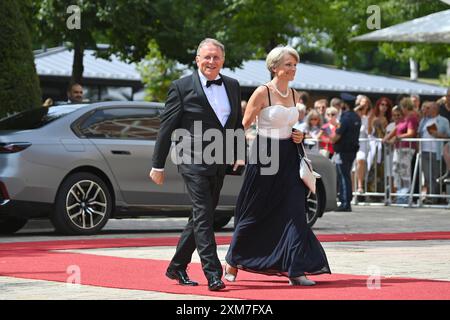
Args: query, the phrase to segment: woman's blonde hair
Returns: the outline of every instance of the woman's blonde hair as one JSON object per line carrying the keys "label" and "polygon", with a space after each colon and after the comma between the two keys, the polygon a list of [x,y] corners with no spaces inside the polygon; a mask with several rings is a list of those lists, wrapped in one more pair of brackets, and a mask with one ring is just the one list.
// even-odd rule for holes
{"label": "woman's blonde hair", "polygon": [[406,110],[411,111],[414,109],[414,104],[410,98],[408,97],[406,97],[402,99],[399,104],[401,108]]}
{"label": "woman's blonde hair", "polygon": [[337,108],[333,107],[328,107],[326,110],[325,114],[332,113],[336,114],[336,116],[339,112]]}
{"label": "woman's blonde hair", "polygon": [[266,66],[272,75],[273,75],[273,68],[274,68],[278,67],[281,63],[284,56],[288,54],[295,58],[297,62],[298,63],[300,59],[299,55],[295,49],[289,46],[280,46],[275,48],[270,51],[266,58]]}
{"label": "woman's blonde hair", "polygon": [[314,109],[312,109],[307,115],[305,120],[306,124],[308,130],[312,129],[311,128],[310,124],[311,118],[315,117],[319,119],[319,121],[317,124],[318,127],[322,127],[323,124],[322,119],[318,111]]}

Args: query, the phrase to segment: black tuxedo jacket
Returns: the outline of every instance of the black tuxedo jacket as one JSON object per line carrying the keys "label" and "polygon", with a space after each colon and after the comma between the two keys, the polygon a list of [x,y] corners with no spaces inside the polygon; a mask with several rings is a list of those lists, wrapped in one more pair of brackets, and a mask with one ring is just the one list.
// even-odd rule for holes
{"label": "black tuxedo jacket", "polygon": [[[184,139],[183,152],[180,156],[191,160],[178,165],[178,170],[182,173],[208,175],[214,175],[218,173],[224,173],[226,168],[226,159],[210,164],[204,162],[198,163],[202,158],[200,154],[195,152],[199,150],[203,153],[204,149],[213,141],[203,141],[202,137],[204,132],[209,129],[216,129],[221,131],[223,137],[222,144],[224,148],[223,156],[226,158],[226,151],[230,152],[230,147],[226,148],[226,141],[225,137],[226,129],[231,129],[233,130],[242,129],[241,95],[240,88],[238,81],[229,77],[221,75],[228,96],[231,112],[224,128],[218,119],[205,94],[197,70],[191,75],[177,80],[173,82],[169,90],[164,110],[161,116],[161,122],[154,150],[153,159],[153,168],[164,168],[165,162],[169,152],[172,140],[172,134],[175,129],[183,129],[188,133],[189,139]],[[199,131],[194,132],[194,121],[201,121],[202,132],[202,136],[198,135]],[[186,150],[186,142],[191,144],[190,152]],[[236,150],[235,148],[233,163],[236,159]],[[183,141],[177,141],[177,143],[183,143]],[[194,164],[194,159],[198,160]]]}

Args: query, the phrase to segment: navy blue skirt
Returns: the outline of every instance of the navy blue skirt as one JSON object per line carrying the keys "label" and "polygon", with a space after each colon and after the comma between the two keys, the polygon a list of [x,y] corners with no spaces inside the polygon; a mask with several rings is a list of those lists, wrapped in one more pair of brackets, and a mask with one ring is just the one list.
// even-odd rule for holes
{"label": "navy blue skirt", "polygon": [[[255,164],[247,164],[243,185],[238,198],[235,213],[235,228],[233,236],[226,258],[227,264],[247,271],[281,276],[296,277],[307,274],[314,274],[331,273],[324,249],[308,225],[306,218],[306,188],[299,176],[299,160],[297,148],[291,139],[281,139],[279,143],[279,167],[277,173],[272,175],[262,174],[269,165],[264,165],[259,161]],[[270,138],[267,150],[270,150]],[[259,136],[256,139],[266,139]],[[257,145],[253,143],[253,151],[254,149]]]}

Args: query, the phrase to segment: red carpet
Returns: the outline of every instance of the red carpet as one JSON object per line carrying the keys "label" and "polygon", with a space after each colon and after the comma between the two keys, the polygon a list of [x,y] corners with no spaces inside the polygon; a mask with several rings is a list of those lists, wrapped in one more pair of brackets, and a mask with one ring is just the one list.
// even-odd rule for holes
{"label": "red carpet", "polygon": [[[335,274],[310,277],[318,283],[316,287],[292,287],[287,285],[286,278],[265,276],[240,271],[237,283],[227,283],[227,290],[215,293],[207,290],[206,281],[199,264],[192,264],[189,270],[190,277],[201,282],[199,287],[183,287],[164,277],[167,261],[144,259],[135,259],[48,251],[52,250],[125,247],[175,246],[178,238],[148,238],[146,239],[105,239],[12,243],[0,243],[0,275],[21,278],[66,282],[69,276],[66,269],[73,264],[81,268],[81,284],[105,287],[155,291],[170,293],[215,296],[228,298],[284,300],[347,299],[415,299],[428,300],[439,299],[450,300],[450,282],[399,278],[382,278],[380,290],[368,290],[366,282],[367,276]],[[450,239],[450,232],[370,235],[359,234],[318,236],[323,241],[365,241],[360,239],[410,240]],[[230,237],[217,237],[218,244],[228,244]]]}
{"label": "red carpet", "polygon": [[0,259],[0,275],[21,278],[66,282],[69,276],[66,269],[73,264],[81,269],[81,284],[88,285],[115,288],[156,291],[170,293],[215,296],[228,298],[284,300],[349,299],[353,300],[364,299],[417,299],[424,300],[441,299],[450,300],[450,282],[434,281],[414,279],[386,278],[381,278],[381,290],[369,290],[366,285],[367,277],[363,276],[335,274],[331,275],[312,276],[311,279],[316,280],[318,284],[312,288],[288,286],[285,278],[277,277],[271,277],[243,272],[240,272],[237,283],[227,284],[227,290],[222,292],[214,293],[207,290],[206,282],[199,264],[192,264],[189,270],[191,277],[201,282],[199,287],[183,287],[164,277],[168,261],[122,258],[84,254],[45,252],[34,251],[26,254],[20,252]]}

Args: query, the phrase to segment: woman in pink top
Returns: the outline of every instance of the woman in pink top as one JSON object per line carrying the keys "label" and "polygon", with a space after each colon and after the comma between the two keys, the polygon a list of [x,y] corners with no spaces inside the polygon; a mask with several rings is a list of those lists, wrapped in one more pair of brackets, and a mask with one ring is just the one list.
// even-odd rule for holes
{"label": "woman in pink top", "polygon": [[383,142],[394,143],[393,162],[392,172],[394,179],[394,184],[397,190],[403,189],[403,192],[409,192],[411,188],[411,166],[412,160],[416,152],[417,144],[418,143],[412,142],[401,141],[401,139],[412,138],[416,138],[419,123],[418,118],[415,116],[413,103],[410,98],[403,98],[400,103],[400,107],[404,117],[403,119],[398,121],[394,130],[383,139]]}
{"label": "woman in pink top", "polygon": [[326,117],[328,122],[322,126],[321,130],[320,141],[320,152],[325,156],[332,157],[334,153],[333,145],[330,139],[335,136],[335,134],[338,124],[337,116],[339,111],[334,107],[330,107],[326,109]]}

